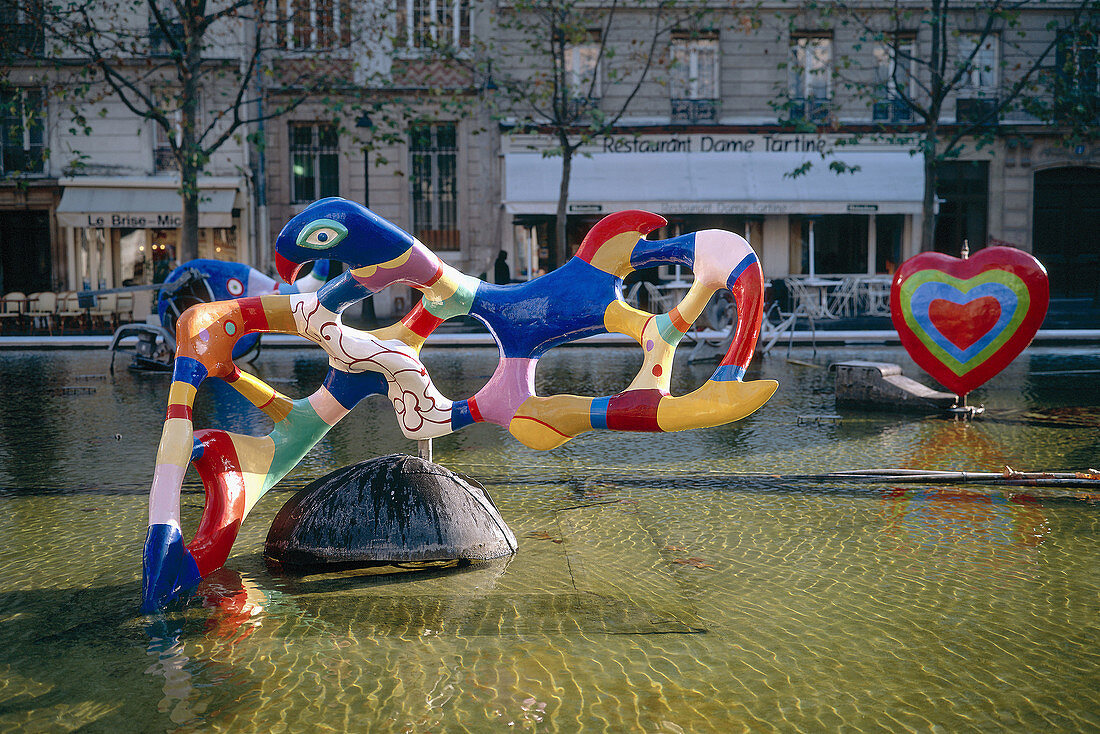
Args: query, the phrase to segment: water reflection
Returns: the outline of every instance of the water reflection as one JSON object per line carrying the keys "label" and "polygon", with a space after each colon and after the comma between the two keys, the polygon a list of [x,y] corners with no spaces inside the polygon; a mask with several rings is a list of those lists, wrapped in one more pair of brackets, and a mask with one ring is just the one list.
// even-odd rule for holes
{"label": "water reflection", "polygon": [[[1084,468],[1100,457],[1097,393],[1078,378],[1031,380],[1021,368],[982,387],[990,419],[970,426],[921,417],[845,412],[840,424],[797,425],[797,415],[836,412],[828,363],[854,355],[841,348],[819,351],[815,368],[772,357],[753,363],[753,372],[782,383],[773,401],[741,423],[708,431],[653,435],[593,433],[548,453],[528,451],[495,426],[474,425],[435,444],[438,461],[485,482],[521,546],[507,563],[397,575],[363,571],[300,577],[276,576],[265,568],[261,555],[268,526],[295,486],[368,456],[412,450],[382,398],[355,411],[251,513],[225,570],[208,580],[196,602],[156,618],[139,617],[140,561],[151,467],[164,415],[166,380],[121,372],[91,393],[40,394],[74,376],[106,369],[106,354],[0,355],[0,489],[0,522],[0,731],[311,731],[485,731],[495,729],[645,731],[882,730],[882,711],[901,712],[896,728],[940,731],[1090,729],[1100,701],[1094,678],[1100,660],[1090,620],[1099,616],[1100,517],[1093,502],[1034,502],[1019,493],[911,486],[887,494],[865,486],[830,489],[737,481],[738,474],[800,474],[852,468],[902,467],[999,471]],[[551,351],[540,379],[577,393],[602,394],[621,388],[637,368],[637,349]],[[305,350],[267,350],[254,368],[293,398],[311,393],[325,374],[324,357]],[[496,350],[430,350],[448,395],[469,395],[483,384],[497,362]],[[260,434],[259,413],[219,400],[205,406],[207,426],[223,419]],[[1100,364],[1100,357],[1053,349],[1033,358],[1033,369]],[[714,369],[677,365],[674,393],[683,394]],[[194,528],[204,500],[193,481],[185,494],[185,527]],[[860,350],[860,358],[900,363],[920,379],[901,350]]]}
{"label": "water reflection", "polygon": [[1019,467],[1022,456],[1018,449],[1007,445],[992,434],[990,426],[979,420],[974,422],[935,418],[922,421],[919,425],[913,450],[900,465],[904,468],[970,471],[1000,471],[1006,466]]}

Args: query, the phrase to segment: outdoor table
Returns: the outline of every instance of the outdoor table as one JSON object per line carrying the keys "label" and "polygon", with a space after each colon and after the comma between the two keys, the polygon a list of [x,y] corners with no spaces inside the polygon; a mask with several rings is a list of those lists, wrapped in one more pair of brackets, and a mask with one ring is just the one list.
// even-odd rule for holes
{"label": "outdoor table", "polygon": [[797,294],[799,304],[805,306],[807,310],[814,318],[833,319],[838,317],[828,308],[828,295],[830,290],[842,284],[842,280],[827,279],[813,277],[809,278],[799,278],[798,282],[802,287],[802,292]]}
{"label": "outdoor table", "polygon": [[862,280],[861,285],[864,291],[862,295],[866,306],[866,313],[870,315],[890,315],[889,301],[891,288],[892,276],[885,275],[866,278]]}

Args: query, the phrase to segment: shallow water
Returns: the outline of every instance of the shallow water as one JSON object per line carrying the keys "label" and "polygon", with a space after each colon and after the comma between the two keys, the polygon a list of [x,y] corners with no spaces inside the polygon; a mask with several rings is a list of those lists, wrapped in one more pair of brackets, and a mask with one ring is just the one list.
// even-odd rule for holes
{"label": "shallow water", "polygon": [[[0,352],[0,730],[7,731],[685,731],[1064,731],[1100,729],[1100,506],[1088,499],[1034,500],[1024,494],[950,487],[791,484],[758,476],[863,468],[1074,470],[1100,464],[1100,356],[1094,348],[1032,349],[972,397],[990,407],[989,419],[969,426],[947,420],[836,410],[828,363],[851,358],[893,361],[927,382],[899,348],[797,350],[755,362],[746,379],[776,378],[781,390],[757,414],[727,427],[677,434],[589,433],[549,453],[528,450],[494,425],[475,425],[435,443],[435,460],[484,482],[521,544],[514,559],[459,569],[400,573],[352,572],[297,578],[272,574],[259,557],[268,526],[291,492],[334,468],[383,454],[414,451],[381,398],[370,398],[332,432],[250,515],[227,563],[189,606],[151,617],[138,614],[148,489],[169,379],[120,371],[109,379],[102,352]],[[624,388],[641,362],[638,350],[576,348],[552,351],[538,367],[538,391],[604,394]],[[496,362],[495,350],[426,350],[425,359],[445,394],[465,398],[487,380]],[[296,398],[315,390],[326,369],[321,352],[308,350],[266,350],[254,369]],[[266,433],[267,419],[213,380],[196,405],[195,426]],[[714,368],[676,363],[674,394],[700,385]],[[193,473],[184,488],[185,522],[193,529],[202,508],[202,489]]]}

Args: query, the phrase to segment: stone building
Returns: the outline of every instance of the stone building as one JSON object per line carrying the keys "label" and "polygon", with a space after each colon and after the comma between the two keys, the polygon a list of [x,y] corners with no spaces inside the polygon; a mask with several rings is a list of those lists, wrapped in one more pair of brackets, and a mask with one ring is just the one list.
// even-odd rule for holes
{"label": "stone building", "polygon": [[[4,179],[0,187],[0,290],[25,292],[94,289],[151,283],[175,265],[182,206],[178,173],[162,128],[134,113],[102,85],[85,85],[77,71],[87,60],[56,44],[29,2],[3,12],[6,66],[2,105],[4,117]],[[210,160],[200,181],[199,256],[248,262],[255,250],[251,208],[253,199],[247,175],[249,150],[241,141],[229,140]],[[119,31],[142,39],[144,51],[154,60],[170,53],[146,16],[117,18]],[[233,44],[215,44],[211,52],[234,64],[239,50]],[[170,80],[147,76],[142,79],[145,91],[172,84]],[[135,57],[133,64],[138,69],[144,60]]]}
{"label": "stone building", "polygon": [[[568,231],[572,247],[603,214],[630,206],[660,213],[670,221],[663,236],[717,226],[747,235],[771,279],[800,274],[885,274],[921,248],[924,171],[908,135],[915,119],[896,93],[898,61],[845,27],[785,4],[767,2],[752,14],[721,7],[664,36],[663,59],[631,98],[631,47],[652,33],[653,7],[623,3],[610,30],[594,15],[586,39],[569,45],[568,74],[596,82],[578,103],[589,113],[625,111],[615,128],[593,139],[573,162]],[[492,276],[494,258],[504,249],[515,280],[557,266],[551,245],[562,158],[551,155],[553,126],[523,113],[498,81],[529,75],[539,64],[529,41],[497,22],[515,5],[504,0],[397,0],[390,5],[356,0],[280,0],[272,5],[272,54],[310,54],[352,79],[354,87],[303,102],[281,117],[254,123],[218,151],[205,170],[199,255],[242,261],[271,273],[271,245],[282,224],[312,200],[333,194],[358,200],[410,231],[463,272]],[[63,72],[40,62],[49,35],[17,11],[4,11],[0,21],[19,53],[7,53],[0,218],[0,291],[64,290],[148,282],[172,257],[179,219],[178,180],[160,129],[112,98],[90,89],[81,126],[51,92]],[[997,239],[1035,252],[1049,267],[1055,296],[1093,297],[1100,274],[1100,147],[1089,140],[1066,146],[1063,133],[1014,108],[989,121],[987,145],[966,145],[958,159],[940,166],[935,247],[951,253]],[[946,130],[985,114],[1027,60],[1054,40],[1056,47],[1040,79],[1053,95],[1070,95],[1097,111],[1097,37],[1090,19],[1073,33],[1065,28],[1073,4],[1047,4],[1024,10],[1018,27],[981,37],[981,48],[967,47],[966,32],[950,42],[957,56],[973,52],[974,63],[959,93],[949,98],[938,120]],[[417,295],[395,287],[375,304],[379,317],[403,314]],[[149,17],[128,19],[136,34],[146,34],[151,57],[165,52]],[[877,83],[878,97],[851,93],[838,68]],[[286,93],[273,78],[255,90],[263,104],[276,105]],[[931,42],[916,24],[905,48],[919,57]],[[225,42],[210,51],[239,64],[238,46]],[[453,63],[440,63],[441,46],[454,53]],[[619,53],[598,59],[601,42]],[[836,160],[850,172],[836,174],[828,166]],[[895,139],[865,135],[883,128]]]}
{"label": "stone building", "polygon": [[[875,43],[857,25],[780,3],[765,3],[753,14],[719,10],[667,36],[672,66],[650,72],[614,133],[596,138],[574,162],[569,201],[571,245],[575,248],[587,227],[605,213],[630,206],[663,214],[671,223],[664,235],[716,226],[745,234],[761,255],[765,275],[886,273],[920,250],[925,173],[914,136],[921,129],[919,117],[902,101],[897,84],[919,102],[928,81],[918,64],[905,56],[926,57],[933,43],[917,8],[890,44]],[[966,239],[972,250],[996,239],[1036,253],[1049,267],[1055,297],[1095,295],[1100,271],[1100,147],[1092,141],[1066,145],[1063,134],[1015,105],[989,118],[963,144],[960,155],[939,165],[934,248],[957,256]],[[1091,111],[1094,132],[1099,100],[1096,18],[1085,15],[1074,25],[1075,3],[1025,5],[1013,25],[1005,21],[982,33],[982,5],[962,6],[948,26],[962,31],[950,35],[946,56],[949,70],[970,64],[940,113],[941,139],[988,114],[1048,44],[1056,44],[1034,80],[1047,101],[1065,105],[1068,93]],[[562,159],[540,155],[554,143],[552,125],[503,135],[503,205],[513,224],[508,245],[518,258],[548,268]],[[575,44],[569,73],[594,74],[599,82],[585,104],[613,115],[630,89],[630,74],[621,68],[631,41],[652,38],[651,9],[643,4],[619,13],[611,27],[594,18],[588,40]],[[828,169],[833,160],[853,171],[837,174]],[[808,162],[814,165],[799,177],[790,174]]]}

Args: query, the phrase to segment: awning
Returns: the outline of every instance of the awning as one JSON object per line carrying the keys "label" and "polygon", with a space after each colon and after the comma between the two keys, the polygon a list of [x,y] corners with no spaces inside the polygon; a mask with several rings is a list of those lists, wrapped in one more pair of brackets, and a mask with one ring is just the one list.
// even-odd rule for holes
{"label": "awning", "polygon": [[[819,155],[791,152],[656,152],[601,153],[574,157],[569,198],[571,212],[605,213],[628,208],[646,209],[657,213],[748,214],[921,213],[923,195],[923,165],[921,157],[898,151],[841,151],[823,160]],[[561,157],[543,157],[537,153],[507,153],[505,157],[505,210],[515,214],[555,214],[561,175]],[[836,173],[828,168],[833,159],[859,169],[854,173]],[[793,178],[783,176],[809,161],[814,164],[807,173]]]}
{"label": "awning", "polygon": [[[164,188],[66,186],[57,210],[58,223],[63,226],[99,228],[177,228],[181,225],[182,198],[176,189]],[[202,189],[199,205],[199,227],[232,227],[232,212],[237,193],[235,189]]]}

